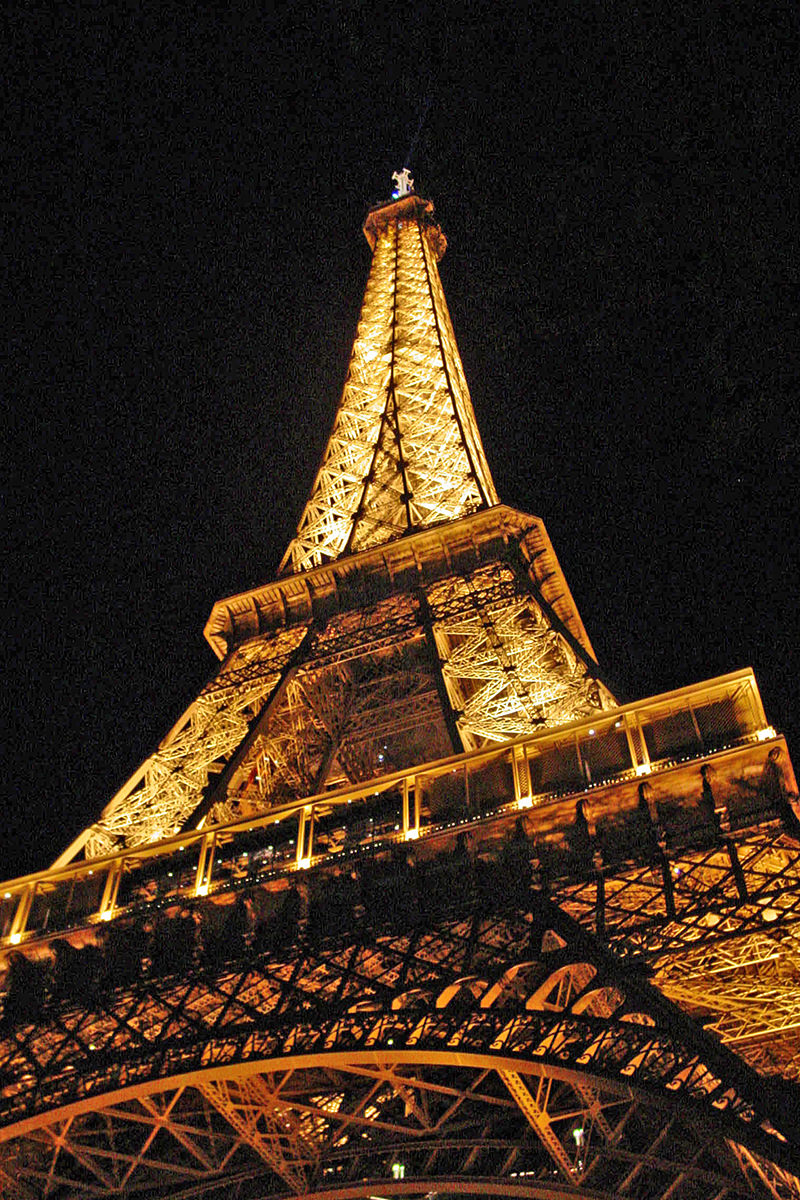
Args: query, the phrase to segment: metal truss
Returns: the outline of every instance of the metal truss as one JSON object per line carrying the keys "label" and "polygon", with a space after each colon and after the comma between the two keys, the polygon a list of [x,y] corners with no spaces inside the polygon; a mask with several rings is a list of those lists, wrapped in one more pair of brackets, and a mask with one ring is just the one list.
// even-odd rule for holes
{"label": "metal truss", "polygon": [[629,864],[587,872],[581,882],[560,882],[552,891],[560,906],[584,923],[598,927],[620,956],[647,963],[660,990],[704,1021],[707,1027],[757,1068],[797,1079],[800,1071],[800,844],[776,824],[732,835],[704,849],[664,852],[640,865]]}
{"label": "metal truss", "polygon": [[446,574],[435,583],[391,593],[376,603],[362,605],[358,587],[341,597],[342,609],[323,622],[265,631],[236,648],[159,747],[108,805],[102,816],[71,848],[73,855],[81,846],[88,857],[158,841],[204,818],[216,824],[245,818],[333,786],[356,783],[447,754],[454,747],[455,725],[462,744],[473,748],[554,726],[599,711],[610,699],[562,634],[552,628],[533,596],[523,592],[511,566],[491,561],[476,570]]}
{"label": "metal truss", "polygon": [[443,672],[465,745],[478,746],[486,740],[502,741],[568,722],[600,710],[603,705],[597,683],[563,637],[553,629],[532,597],[520,595],[512,568],[496,563],[464,576],[451,576],[427,590]]}
{"label": "metal truss", "polygon": [[[271,638],[239,649],[222,667],[218,675],[185,712],[152,755],[142,765],[105,808],[100,818],[78,840],[88,857],[97,857],[125,845],[134,846],[156,841],[178,831],[200,801],[212,770],[220,768],[246,735],[251,721],[277,686],[305,632],[303,628],[280,631]],[[240,673],[248,668],[252,675],[240,680]]]}
{"label": "metal truss", "polygon": [[[386,760],[398,765],[521,735],[594,712],[610,699],[534,598],[524,593],[509,567],[457,571],[441,549],[434,577],[450,576],[431,587],[418,560],[414,585],[398,589],[386,565],[377,605],[358,593],[358,573],[342,574],[336,612],[301,620],[286,611],[263,627],[257,610],[248,608],[249,633],[151,756],[58,862],[67,862],[82,850],[88,858],[157,841],[201,820],[229,821],[330,786],[374,777]],[[325,457],[281,570],[298,573],[464,517],[498,503],[480,439],[437,268],[446,243],[428,202],[412,194],[371,212],[364,227],[374,253],[347,379]],[[412,711],[434,731],[425,743],[409,736]],[[427,656],[409,648],[420,638],[427,644]]]}
{"label": "metal truss", "polygon": [[[307,652],[266,723],[257,748],[239,772],[248,795],[230,796],[213,810],[213,821],[220,822],[320,790],[327,784],[364,781],[398,767],[445,753],[448,710],[454,710],[463,743],[474,747],[559,724],[600,709],[602,692],[562,635],[553,630],[533,598],[522,594],[512,569],[496,562],[466,575],[451,574],[418,593],[399,593],[364,609],[349,609],[330,618],[309,640]],[[437,654],[425,653],[425,620],[430,619]],[[406,735],[415,729],[428,732],[409,744]],[[441,669],[445,694],[437,686],[436,672]],[[255,666],[243,678],[252,680]]]}
{"label": "metal truss", "polygon": [[[595,719],[612,706],[541,522],[481,512],[496,503],[436,265],[446,244],[427,201],[407,195],[370,213],[364,228],[374,254],[348,375],[326,454],[276,584],[222,603],[211,632],[224,664],[159,746],[56,865],[109,854],[101,898],[70,930],[27,921],[35,899],[68,880],[19,880],[6,897],[18,905],[7,939],[39,990],[6,1005],[0,1023],[0,1198],[10,1200],[85,1200],[99,1197],[358,1200],[446,1195],[655,1200],[800,1200],[800,1111],[792,1079],[800,1079],[800,857],[786,784],[772,745],[754,783],[748,745],[776,736],[747,688],[753,711],[745,724],[731,701],[717,720],[733,731],[721,751],[734,765],[686,808],[707,804],[701,824],[657,819],[638,776],[654,771],[677,781],[684,759],[651,762],[649,746],[681,716],[706,754],[700,719],[722,703]],[[520,813],[540,804],[532,770],[562,750],[512,741],[590,717],[568,733],[582,776],[620,827],[604,843],[573,793],[547,796],[531,846]],[[343,852],[337,814],[355,800],[402,816],[383,844],[359,837]],[[180,881],[158,891],[172,849],[126,852],[189,832]],[[265,828],[281,824],[280,812],[295,819],[263,876]],[[739,792],[771,804],[769,816],[719,798],[737,792],[736,766],[750,773]],[[532,578],[524,580],[507,544],[523,538]],[[144,867],[138,886],[115,912],[120,881]],[[574,829],[558,829],[556,809],[578,803]],[[592,778],[580,744],[610,776]],[[94,861],[74,873],[81,887],[96,873]],[[490,783],[502,755],[510,783]],[[484,821],[470,858],[465,838]],[[490,747],[472,773],[468,753]],[[311,857],[316,820],[323,853]],[[629,838],[633,802],[640,841]]]}
{"label": "metal truss", "polygon": [[328,560],[389,541],[409,532],[453,519],[499,502],[485,458],[435,262],[445,242],[430,216],[432,206],[414,196],[386,208],[365,225],[374,253],[346,383],[324,459],[282,568],[300,573]]}
{"label": "metal truss", "polygon": [[[492,1179],[496,1194],[528,1196],[798,1197],[791,1111],[760,1079],[554,906],[533,893],[505,907],[470,898],[481,877],[465,882],[463,864],[455,863],[426,878],[422,895],[435,896],[441,910],[408,927],[386,899],[383,919],[352,919],[354,935],[319,939],[310,930],[280,954],[245,952],[216,972],[190,970],[169,977],[146,973],[135,987],[98,996],[88,1010],[55,1003],[37,1025],[5,1030],[0,1041],[0,1187],[14,1197],[211,1196],[224,1184],[232,1196],[347,1195],[411,1194],[450,1190],[479,1195]],[[383,887],[411,889],[421,883],[387,868]]]}
{"label": "metal truss", "polygon": [[403,735],[417,730],[421,721],[427,726],[426,742],[431,745],[431,730],[442,724],[441,709],[430,665],[420,653],[420,639],[377,654],[317,670],[312,664],[296,672],[240,771],[240,789],[234,785],[226,800],[215,806],[211,818],[214,824],[263,811],[294,798],[322,791],[325,786],[343,782],[355,783],[387,772],[389,764],[406,765],[397,761]]}

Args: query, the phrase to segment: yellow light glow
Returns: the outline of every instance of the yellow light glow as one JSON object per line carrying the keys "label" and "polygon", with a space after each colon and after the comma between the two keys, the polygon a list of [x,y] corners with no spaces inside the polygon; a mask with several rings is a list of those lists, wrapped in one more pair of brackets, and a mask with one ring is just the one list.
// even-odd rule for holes
{"label": "yellow light glow", "polygon": [[419,829],[408,829],[405,834],[405,840],[417,840],[419,837]]}
{"label": "yellow light glow", "polygon": [[101,920],[106,921],[110,921],[113,916],[113,910],[109,909],[101,913]]}
{"label": "yellow light glow", "polygon": [[651,766],[648,764],[641,764],[636,767],[636,776],[642,776],[651,773]]}
{"label": "yellow light glow", "polygon": [[15,945],[20,943],[21,939],[21,933],[15,933],[10,936],[10,942]]}
{"label": "yellow light glow", "polygon": [[517,802],[517,807],[520,809],[524,809],[531,808],[533,804],[533,800],[532,797],[522,797]]}
{"label": "yellow light glow", "polygon": [[196,889],[196,895],[200,896],[204,896],[208,895],[208,883],[203,883],[198,885]]}
{"label": "yellow light glow", "polygon": [[306,857],[298,861],[298,869],[308,869],[310,866],[310,858]]}
{"label": "yellow light glow", "polygon": [[773,726],[768,726],[757,731],[757,739],[760,741],[764,741],[769,740],[777,736],[776,731]]}

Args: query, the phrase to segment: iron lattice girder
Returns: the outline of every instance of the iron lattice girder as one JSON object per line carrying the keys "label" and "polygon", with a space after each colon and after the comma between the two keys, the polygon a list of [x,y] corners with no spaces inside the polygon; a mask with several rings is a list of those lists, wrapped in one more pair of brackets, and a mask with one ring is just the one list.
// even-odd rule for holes
{"label": "iron lattice girder", "polygon": [[520,595],[520,583],[509,566],[494,564],[465,576],[452,576],[432,586],[427,593],[436,639],[443,663],[443,673],[455,707],[460,711],[459,725],[463,732],[478,739],[504,740],[572,720],[603,708],[599,686],[566,642],[550,625],[539,606],[528,595]]}
{"label": "iron lattice girder", "polygon": [[[720,1143],[705,1123],[678,1113],[662,1114],[628,1099],[610,1101],[606,1110],[615,1123],[608,1140],[599,1137],[575,1092],[553,1080],[545,1089],[555,1127],[581,1128],[586,1135],[585,1160],[576,1159],[572,1173],[567,1162],[558,1185],[553,1182],[553,1163],[536,1134],[520,1128],[517,1107],[498,1108],[493,1076],[461,1071],[447,1090],[436,1077],[417,1072],[407,1079],[441,1114],[435,1130],[421,1131],[399,1116],[393,1083],[387,1086],[382,1067],[370,1076],[359,1068],[318,1073],[296,1070],[276,1079],[283,1111],[295,1126],[303,1122],[316,1133],[320,1153],[316,1163],[302,1163],[304,1183],[289,1194],[367,1197],[376,1193],[421,1195],[453,1188],[459,1195],[485,1195],[491,1179],[494,1194],[548,1197],[592,1197],[603,1200],[621,1196],[674,1198],[796,1196],[796,1180],[737,1145]],[[139,1101],[116,1105],[105,1114],[92,1114],[59,1131],[59,1183],[70,1191],[59,1196],[118,1195],[123,1181],[126,1195],[185,1197],[216,1194],[222,1180],[230,1195],[253,1197],[287,1196],[287,1180],[280,1174],[285,1160],[278,1154],[275,1173],[263,1157],[252,1153],[248,1139],[201,1107],[203,1097],[190,1087],[167,1095],[162,1109],[171,1111],[172,1123],[161,1122]],[[29,1180],[53,1179],[56,1156],[49,1137],[34,1143],[13,1195],[17,1199]],[[198,1145],[215,1166],[201,1179],[192,1167]],[[383,1122],[372,1115],[390,1106],[396,1115]],[[392,1178],[391,1163],[402,1165],[398,1181]],[[39,1186],[28,1194],[38,1198],[45,1193]],[[99,1183],[113,1171],[111,1187]]]}
{"label": "iron lattice girder", "polygon": [[[800,1029],[800,844],[776,825],[743,831],[704,849],[671,853],[666,861],[670,876],[670,908],[668,912],[662,862],[657,861],[601,873],[587,872],[581,882],[555,884],[552,899],[584,925],[595,925],[601,896],[604,936],[619,956],[647,963],[660,990],[705,1021],[710,1029],[755,1065],[793,1077],[797,1075],[797,1036],[790,1036]],[[740,894],[743,880],[747,896]]]}
{"label": "iron lattice girder", "polygon": [[[511,567],[497,561],[457,573],[450,572],[425,586],[387,596],[375,604],[342,609],[316,628],[305,623],[265,633],[238,646],[163,742],[81,839],[89,858],[120,847],[142,845],[168,835],[202,815],[213,772],[224,770],[252,734],[251,724],[260,711],[258,735],[237,769],[240,784],[260,761],[273,764],[264,773],[264,786],[248,794],[247,811],[267,810],[273,803],[319,790],[326,754],[344,779],[355,783],[379,774],[378,742],[413,728],[411,705],[422,698],[432,727],[447,725],[434,673],[440,671],[462,735],[470,745],[522,735],[596,711],[609,701],[564,637],[555,631]],[[232,820],[240,809],[221,795],[213,804],[213,821]],[[431,662],[425,647],[425,622],[429,619],[442,664]],[[422,757],[439,758],[442,744],[431,741]],[[350,697],[342,707],[342,688],[350,678]],[[353,748],[363,742],[374,742],[374,753]],[[335,712],[339,728],[333,727],[325,712]],[[373,719],[381,711],[380,729]]]}
{"label": "iron lattice girder", "polygon": [[[423,589],[431,614],[434,635],[441,654],[451,705],[459,711],[462,730],[480,740],[488,736],[500,740],[596,710],[600,705],[597,685],[563,638],[549,626],[536,602],[525,592],[509,567],[497,563],[465,574],[451,575]],[[346,612],[329,620],[318,634],[313,635],[302,672],[314,675],[324,687],[326,666],[371,657],[391,663],[391,652],[422,638],[425,626],[417,595],[394,596],[366,611]]]}
{"label": "iron lattice girder", "polygon": [[[530,586],[592,662],[594,653],[544,525],[537,517],[497,504],[492,508],[323,565],[300,575],[284,576],[245,593],[220,600],[215,604],[204,632],[219,659],[225,659],[237,646],[288,623],[306,623],[322,629],[329,617],[345,610],[367,610],[380,599],[425,587],[448,573],[463,574],[511,553],[530,574]],[[522,556],[513,551],[518,545]]]}
{"label": "iron lattice girder", "polygon": [[498,501],[483,450],[435,261],[446,243],[431,219],[432,205],[414,196],[385,207],[380,223],[367,219],[373,257],[346,382],[326,451],[297,531],[281,566],[301,573],[322,562],[392,540],[415,529],[452,520]]}
{"label": "iron lattice girder", "polygon": [[[487,1155],[497,1154],[490,1167],[504,1184],[513,1189],[512,1168],[518,1168],[527,1180],[532,1172],[539,1182],[527,1185],[534,1189],[552,1185],[552,1166],[560,1159],[563,1195],[636,1196],[642,1186],[648,1196],[690,1197],[756,1195],[798,1197],[797,1181],[781,1167],[767,1161],[756,1151],[719,1136],[718,1115],[712,1117],[713,1129],[701,1124],[712,1093],[704,1090],[702,1071],[684,1077],[675,1095],[656,1090],[634,1074],[634,1089],[628,1088],[628,1077],[619,1073],[628,1065],[636,1063],[642,1043],[629,1038],[631,1007],[615,1010],[617,992],[643,985],[627,971],[615,984],[592,976],[591,954],[576,955],[568,924],[549,934],[540,920],[534,939],[542,938],[541,966],[550,982],[537,989],[536,978],[502,965],[509,962],[522,967],[531,960],[532,927],[523,915],[496,914],[494,918],[475,913],[428,925],[401,937],[376,930],[364,941],[346,945],[326,942],[269,965],[263,957],[252,964],[252,969],[228,970],[211,986],[207,976],[183,980],[149,980],[131,993],[116,993],[105,1031],[100,1026],[102,1019],[98,1013],[72,1014],[63,1008],[49,1031],[44,1057],[37,1058],[34,1030],[20,1030],[16,1060],[0,1065],[0,1073],[10,1068],[18,1078],[30,1074],[29,1085],[43,1065],[64,1083],[73,1073],[70,1069],[95,1055],[104,1055],[106,1076],[119,1053],[133,1097],[155,1095],[169,1085],[169,1079],[143,1078],[126,1047],[139,1047],[139,1060],[154,1056],[157,1070],[168,1071],[176,1057],[184,1057],[183,1093],[199,1098],[194,1090],[204,1078],[184,1060],[190,1042],[207,1041],[206,1068],[222,1082],[247,1078],[248,1071],[260,1071],[257,1062],[241,1062],[242,1053],[259,1053],[253,1030],[263,1026],[264,1016],[301,1013],[304,1018],[291,1044],[294,1051],[311,1048],[314,1067],[288,1065],[304,1059],[285,1059],[275,1069],[289,1078],[302,1079],[305,1071],[314,1073],[316,1101],[285,1093],[285,1085],[269,1090],[291,1108],[291,1119],[317,1116],[317,1131],[322,1143],[314,1167],[296,1151],[289,1158],[290,1166],[302,1159],[308,1185],[302,1189],[305,1196],[322,1187],[325,1171],[337,1172],[336,1178],[362,1178],[365,1172],[371,1182],[361,1195],[380,1193],[387,1166],[395,1157],[414,1165],[415,1176],[444,1179],[431,1173],[433,1166],[454,1178],[456,1166],[465,1185],[482,1169],[487,1171]],[[255,1196],[284,1194],[286,1183],[279,1170],[274,1182],[265,1182],[265,1159],[234,1125],[214,1126],[215,1158],[211,1159],[211,1146],[202,1141],[210,1129],[207,1112],[193,1135],[190,1117],[176,1117],[174,1127],[183,1139],[201,1143],[214,1167],[199,1175],[197,1153],[190,1154],[178,1137],[175,1148],[168,1152],[163,1139],[175,1140],[169,1127],[158,1125],[160,1144],[151,1150],[143,1138],[133,1146],[125,1141],[128,1125],[149,1121],[136,1098],[102,1095],[102,1080],[94,1093],[89,1079],[89,1095],[70,1109],[73,1115],[52,1124],[46,1112],[32,1119],[41,1128],[8,1143],[5,1159],[0,1155],[0,1170],[21,1181],[13,1155],[46,1139],[49,1166],[40,1165],[25,1180],[51,1175],[70,1187],[79,1166],[66,1167],[72,1149],[84,1164],[97,1146],[97,1168],[101,1173],[114,1160],[117,1179],[123,1171],[131,1172],[131,1189],[136,1183],[151,1196],[162,1190],[177,1198],[176,1181],[184,1179],[188,1194],[213,1194],[221,1170],[227,1178],[263,1180]],[[487,1124],[487,1116],[462,1122],[467,1093],[474,1095],[482,1079],[495,1078],[499,1084],[502,1069],[518,1073],[543,1113],[549,1130],[562,1139],[564,1153],[554,1160],[547,1137],[538,1137],[539,1159],[516,1127],[513,1134],[498,1136],[504,1129]],[[785,893],[797,892],[797,843],[770,829],[740,835],[743,845],[761,840],[762,852],[751,859],[743,848],[740,859],[746,866],[779,868]],[[740,940],[715,937],[717,927],[697,923],[695,943],[686,938],[685,958],[697,974],[715,959],[726,973],[742,960]],[[400,1084],[392,1089],[405,1114],[399,1125],[381,1097],[377,1115],[365,1116],[358,1105],[366,1105],[374,1093],[357,1092],[340,1081],[373,1075],[375,1066],[357,1064],[358,1049],[373,1062],[377,1053],[385,1063],[370,1084],[374,1089],[391,1077]],[[729,896],[731,905],[740,899],[729,858],[729,881],[719,868],[719,846],[682,855],[682,865],[694,864],[695,871],[687,871],[686,898],[690,905],[702,882],[701,865],[706,860],[714,872],[714,896]],[[510,1059],[505,1047],[491,1052],[492,1066],[468,1067],[470,1051],[480,1039],[481,1018],[483,1014],[483,1045],[487,1041],[486,1013],[494,1012],[496,1019],[505,1019],[498,1035],[527,1048],[527,1058]],[[365,1142],[364,1157],[347,1158],[335,1135],[332,1112],[341,1113],[341,1122],[359,1138],[375,1124],[393,1141]],[[593,1072],[602,1065],[603,1054],[613,1057],[615,1030],[606,1028],[609,1023],[625,1026],[622,1036],[623,1053],[616,1059],[617,1081]],[[753,936],[752,960],[770,963],[771,930]],[[569,1134],[577,1127],[590,1132],[586,1161],[563,1157],[577,1149]],[[455,1096],[447,1117],[419,1101],[421,1096],[442,1096],[448,1089]],[[536,1034],[547,1053],[537,1056],[531,1073],[531,1016],[543,1021]],[[334,1015],[340,1023],[325,1027],[331,1050],[315,1040],[313,1029],[319,1029],[322,1018]],[[483,1097],[480,1104],[492,1111],[503,1106],[503,1085]],[[74,1190],[74,1196],[115,1194],[113,1188],[105,1189],[95,1171],[91,1190]],[[791,896],[787,896],[777,932],[787,937],[791,919]],[[471,1083],[455,1086],[455,1062],[470,1073]],[[442,1059],[430,1060],[435,1051],[425,1049],[425,1036],[445,1048]],[[341,1077],[336,1096],[320,1084],[334,1073]],[[565,1178],[562,1168],[568,1160],[576,1163],[575,1185]],[[701,1096],[700,1108],[684,1102],[693,1085]],[[409,1013],[392,1007],[400,996],[411,1007]],[[581,1020],[585,996],[591,996],[587,1011],[592,1021]],[[415,1029],[423,1029],[413,1046],[407,1045]],[[414,1117],[417,1134],[402,1122]],[[580,1044],[589,1063],[578,1064]],[[670,1052],[661,1040],[658,1047],[662,1058]],[[58,1142],[60,1174],[53,1167]],[[636,1143],[627,1141],[631,1127],[636,1129]],[[357,1045],[342,1049],[342,1041],[347,1037]],[[579,1044],[574,1041],[576,1020],[580,1025]],[[530,1108],[519,1116],[530,1125]],[[103,1112],[106,1132],[97,1132]],[[207,1030],[218,1030],[221,1037],[207,1037]],[[537,997],[533,1010],[527,1007],[533,993]],[[620,889],[630,901],[634,889]],[[655,1036],[651,1032],[639,1030],[639,1037]],[[676,897],[679,911],[683,897],[679,890]],[[87,1055],[87,1047],[93,1038],[94,1051]],[[375,1154],[381,1163],[376,1177]],[[45,1130],[56,1130],[56,1136],[45,1135]],[[416,1150],[416,1141],[429,1139]],[[543,1109],[538,1099],[548,1097]],[[37,1200],[42,1191],[30,1192]],[[680,1062],[672,1066],[680,1074]],[[443,1009],[435,1006],[444,999]],[[752,880],[754,894],[759,888]],[[584,920],[592,915],[584,910]]]}
{"label": "iron lattice girder", "polygon": [[[198,1080],[175,1091],[168,1083],[160,1109],[171,1117],[161,1120],[148,1095],[113,1102],[34,1133],[7,1148],[15,1182],[23,1187],[51,1174],[59,1146],[59,1179],[73,1196],[119,1194],[121,1179],[127,1184],[126,1194],[201,1195],[214,1191],[221,1175],[229,1182],[260,1179],[256,1196],[285,1195],[288,1182],[293,1193],[308,1195],[321,1188],[326,1177],[359,1181],[361,1198],[376,1192],[389,1175],[391,1162],[401,1162],[410,1176],[440,1182],[461,1178],[460,1195],[489,1175],[499,1188],[516,1186],[515,1177],[524,1176],[531,1194],[552,1194],[553,1162],[561,1163],[561,1195],[611,1197],[643,1194],[636,1188],[644,1183],[648,1197],[799,1196],[800,1190],[791,1174],[750,1150],[746,1161],[763,1177],[780,1181],[780,1192],[752,1185],[737,1164],[741,1147],[722,1138],[718,1127],[695,1111],[676,1106],[666,1108],[595,1084],[591,1106],[582,1097],[583,1086],[548,1073],[525,1074],[526,1086],[543,1098],[549,1138],[535,1125],[525,1134],[531,1107],[504,1106],[490,1071],[470,1069],[468,1056],[458,1067],[393,1062],[384,1050],[379,1065],[344,1064],[297,1066],[271,1077],[269,1101],[253,1108],[254,1092],[263,1092],[259,1076],[242,1078],[240,1071],[217,1082]],[[197,1105],[212,1090],[221,1123]],[[189,1101],[188,1111],[172,1105],[177,1093]],[[93,1178],[90,1193],[79,1185],[89,1170]],[[258,1129],[272,1111],[268,1137]],[[415,1106],[406,1102],[409,1091],[419,1100]],[[428,1123],[419,1123],[423,1102]],[[580,1148],[571,1134],[580,1129]],[[106,1171],[107,1187],[97,1184]],[[230,1102],[218,1103],[220,1090]]]}
{"label": "iron lattice girder", "polygon": [[293,1191],[303,1191],[307,1178],[307,1166],[316,1156],[315,1149],[307,1144],[288,1105],[282,1104],[259,1075],[243,1079],[231,1080],[209,1080],[199,1085],[200,1091],[244,1140]]}
{"label": "iron lattice girder", "polygon": [[[158,840],[177,830],[195,808],[209,780],[209,768],[228,759],[247,735],[249,724],[257,708],[278,684],[304,635],[304,627],[279,632],[257,649],[260,666],[258,677],[247,680],[234,690],[202,693],[183,715],[164,739],[155,754],[146,760],[106,807],[101,816],[75,844],[84,845],[87,857],[97,857],[121,845],[138,845]],[[227,663],[219,674],[225,675]]]}
{"label": "iron lattice girder", "polygon": [[163,1089],[164,1079],[222,1077],[269,1061],[302,1067],[348,1066],[383,1053],[396,1063],[446,1065],[454,1060],[479,1068],[548,1075],[563,1082],[637,1097],[642,1103],[693,1108],[717,1122],[723,1134],[781,1158],[782,1150],[758,1129],[763,1120],[778,1127],[787,1119],[765,1085],[640,980],[622,972],[598,945],[551,906],[530,921],[520,912],[481,918],[477,914],[440,921],[412,941],[408,933],[385,933],[377,940],[316,950],[298,947],[284,962],[260,959],[212,979],[202,974],[179,980],[148,980],[145,986],[93,1013],[58,1010],[36,1028],[22,1028],[3,1039],[0,1072],[20,1082],[5,1099],[5,1121],[25,1130],[50,1123],[50,1112],[101,1105],[106,1090],[121,1098]]}
{"label": "iron lattice girder", "polygon": [[[264,1108],[241,1115],[240,1102],[250,1094],[251,1080],[235,1078],[223,1084],[198,1083],[202,1097],[221,1088],[236,1110],[223,1103],[216,1109],[229,1125],[227,1129],[199,1109],[193,1087],[167,1092],[161,1109],[172,1113],[172,1120],[160,1119],[149,1097],[116,1101],[106,1109],[78,1116],[54,1130],[41,1129],[15,1179],[20,1183],[41,1178],[53,1163],[56,1140],[61,1153],[60,1181],[76,1186],[77,1165],[92,1171],[95,1195],[118,1194],[121,1178],[132,1195],[161,1183],[165,1195],[206,1194],[224,1170],[225,1179],[260,1177],[259,1195],[281,1195],[290,1180],[303,1195],[315,1190],[327,1176],[363,1180],[361,1197],[371,1193],[390,1173],[386,1164],[399,1160],[415,1178],[442,1158],[445,1180],[459,1172],[465,1193],[477,1174],[493,1174],[499,1186],[514,1186],[514,1173],[497,1171],[497,1162],[516,1163],[532,1188],[552,1180],[553,1152],[561,1159],[564,1195],[609,1197],[641,1194],[622,1185],[635,1174],[651,1183],[648,1195],[686,1196],[774,1194],[747,1185],[746,1178],[734,1169],[734,1148],[696,1113],[668,1112],[627,1097],[602,1092],[590,1110],[574,1087],[554,1077],[527,1076],[528,1085],[546,1098],[551,1137],[525,1135],[514,1106],[501,1108],[489,1073],[416,1067],[382,1065],[377,1071],[355,1065],[325,1070],[293,1068],[270,1093],[278,1100],[281,1128],[266,1143],[252,1131],[263,1118]],[[423,1098],[437,1120],[425,1130],[413,1121],[402,1096],[410,1089]],[[749,1157],[765,1174],[783,1178],[786,1197],[799,1194],[792,1177],[751,1152]],[[311,1152],[286,1157],[287,1129],[304,1130],[302,1145],[317,1139]],[[570,1134],[576,1128],[583,1130],[582,1159]],[[188,1112],[174,1106],[172,1096],[180,1094],[191,1102]],[[115,1175],[104,1188],[96,1183],[111,1164]],[[246,1146],[258,1153],[258,1166],[242,1156]],[[675,1190],[675,1182],[689,1178],[695,1190]],[[601,1135],[598,1110],[607,1115],[608,1135]],[[184,1191],[175,1186],[185,1179],[203,1180]],[[561,1143],[572,1144],[572,1159]],[[79,1186],[70,1195],[86,1194]]]}
{"label": "iron lattice girder", "polygon": [[[605,934],[616,952],[625,957],[643,956],[660,964],[686,954],[697,957],[699,971],[711,971],[761,960],[773,946],[776,933],[800,921],[800,844],[775,824],[759,829],[742,831],[730,840],[737,850],[735,867],[727,845],[718,843],[704,849],[671,852],[668,857],[601,873],[587,871],[581,881],[563,881],[554,886],[553,895],[559,905],[584,924],[594,924],[600,899],[599,880],[603,880],[602,894]],[[744,957],[731,947],[736,938],[752,938]],[[664,878],[664,862],[669,870],[671,904],[668,912]],[[739,893],[742,878],[746,886],[746,898]],[[684,977],[686,965],[679,970]]]}

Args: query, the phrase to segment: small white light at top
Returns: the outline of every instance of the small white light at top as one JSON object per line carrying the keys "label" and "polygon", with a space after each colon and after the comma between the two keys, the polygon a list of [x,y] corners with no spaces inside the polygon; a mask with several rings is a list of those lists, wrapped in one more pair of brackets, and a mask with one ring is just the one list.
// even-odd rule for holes
{"label": "small white light at top", "polygon": [[595,729],[591,728],[588,731],[588,732],[590,736],[594,736],[595,734]]}
{"label": "small white light at top", "polygon": [[11,894],[10,892],[6,892],[4,895],[5,900],[6,899],[10,899],[11,898]]}

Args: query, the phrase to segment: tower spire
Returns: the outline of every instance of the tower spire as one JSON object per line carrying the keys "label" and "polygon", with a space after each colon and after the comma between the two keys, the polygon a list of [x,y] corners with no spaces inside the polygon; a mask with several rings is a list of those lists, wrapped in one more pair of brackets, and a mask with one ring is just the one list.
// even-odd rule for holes
{"label": "tower spire", "polygon": [[345,385],[328,444],[296,533],[281,564],[281,573],[302,572],[330,561],[463,516],[499,503],[481,442],[438,271],[447,244],[430,202],[417,195],[407,168],[394,174],[393,199],[370,210],[363,227],[373,258]]}

